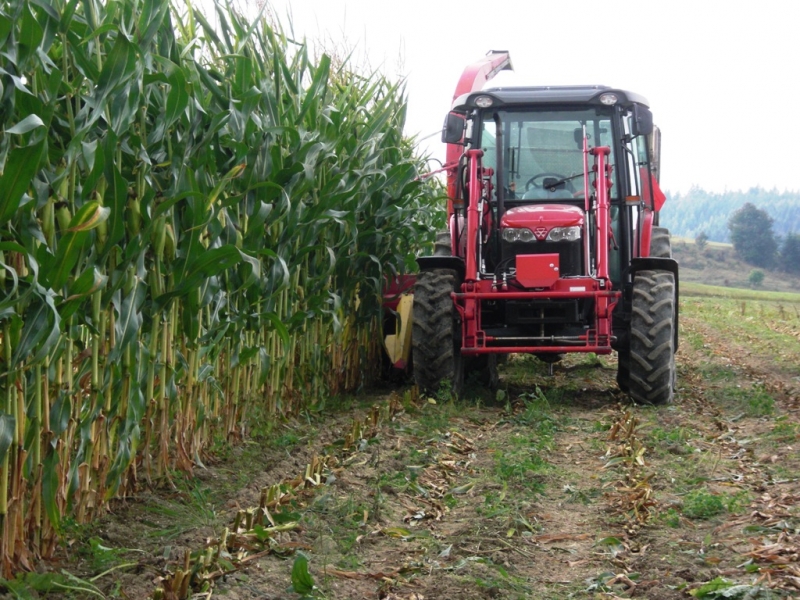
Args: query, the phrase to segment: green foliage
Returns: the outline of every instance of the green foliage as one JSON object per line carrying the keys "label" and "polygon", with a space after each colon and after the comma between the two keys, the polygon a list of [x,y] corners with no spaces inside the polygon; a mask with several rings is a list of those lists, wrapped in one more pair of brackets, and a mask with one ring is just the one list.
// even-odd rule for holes
{"label": "green foliage", "polygon": [[96,537],[91,537],[88,541],[88,546],[85,550],[92,570],[96,572],[102,572],[119,564],[123,559],[124,555],[131,551],[127,549],[112,548],[104,545],[102,540]]}
{"label": "green foliage", "polygon": [[775,401],[772,395],[765,389],[763,385],[755,385],[742,394],[745,398],[746,411],[749,416],[758,417],[767,416],[773,414],[775,407]]}
{"label": "green foliage", "polygon": [[495,471],[498,479],[502,482],[508,483],[536,493],[542,493],[545,489],[540,475],[549,468],[549,464],[542,458],[540,454],[528,445],[528,447],[518,447],[508,451],[497,449],[495,453]]}
{"label": "green foliage", "polygon": [[680,515],[674,508],[670,508],[660,516],[665,524],[669,527],[674,528],[679,528],[681,524],[680,521]]}
{"label": "green foliage", "polygon": [[726,508],[723,498],[719,495],[713,494],[704,489],[700,488],[692,491],[684,498],[683,511],[683,515],[689,518],[702,520],[711,518],[725,512]]}
{"label": "green foliage", "polygon": [[775,423],[769,435],[777,442],[794,442],[800,435],[800,425],[788,421],[785,416],[775,419]]}
{"label": "green foliage", "polygon": [[660,427],[654,427],[649,433],[649,437],[658,442],[664,442],[683,443],[692,436],[692,432],[684,427],[679,427],[667,429]]}
{"label": "green foliage", "polygon": [[701,251],[706,248],[709,239],[707,235],[703,230],[695,238],[695,244]]}
{"label": "green foliage", "polygon": [[796,275],[800,275],[800,234],[796,233],[790,232],[783,239],[780,250],[778,262],[781,269],[786,272]]}
{"label": "green foliage", "polygon": [[0,578],[0,589],[6,588],[13,596],[9,597],[19,600],[31,600],[38,599],[41,593],[47,594],[52,593],[65,594],[71,598],[107,598],[93,582],[94,580],[84,580],[63,569],[60,573],[26,573],[13,580],[7,580]]}
{"label": "green foliage", "polygon": [[14,439],[14,434],[16,426],[16,421],[14,415],[0,414],[0,462],[4,461],[7,453]]}
{"label": "green foliage", "polygon": [[158,522],[151,525],[155,528],[151,535],[171,541],[185,532],[204,527],[212,529],[218,524],[218,517],[207,488],[186,483],[180,486],[184,489],[175,501],[162,500],[147,506],[146,510],[154,514]]}
{"label": "green foliage", "polygon": [[509,421],[517,426],[502,447],[494,449],[495,469],[495,476],[504,486],[509,485],[535,493],[542,493],[544,489],[542,476],[552,468],[545,457],[557,427],[546,395],[537,385],[532,392],[520,394],[519,399],[521,405],[517,405],[518,410],[509,416]]}
{"label": "green foliage", "polygon": [[770,600],[778,597],[771,591],[759,585],[742,585],[725,579],[721,577],[718,577],[689,592],[690,595],[696,598],[709,600],[726,598],[734,600]]}
{"label": "green foliage", "polygon": [[308,559],[302,552],[298,552],[293,564],[291,575],[291,591],[300,594],[302,600],[314,599],[315,583],[308,569]]}
{"label": "green foliage", "polygon": [[786,302],[791,304],[796,303],[800,303],[800,294],[787,292],[776,292],[760,290],[758,291],[748,290],[745,288],[730,288],[718,286],[714,286],[692,282],[681,282],[681,296],[688,296],[726,298],[744,300],[762,300]]}
{"label": "green foliage", "polygon": [[[407,104],[402,86],[378,73],[363,74],[346,62],[323,55],[315,62],[306,47],[258,15],[241,16],[226,0],[213,2],[214,25],[188,4],[126,0],[114,3],[76,2],[59,11],[46,2],[9,1],[0,9],[4,52],[0,122],[0,264],[0,470],[9,475],[0,486],[0,514],[39,505],[43,516],[11,514],[6,522],[31,525],[4,539],[38,537],[37,547],[49,548],[65,515],[82,522],[103,511],[103,502],[133,485],[130,466],[138,463],[141,480],[170,479],[173,468],[189,470],[214,440],[238,438],[252,419],[302,410],[302,399],[327,397],[362,385],[375,356],[382,287],[386,278],[413,268],[413,253],[432,239],[439,190],[416,177],[425,164],[402,134]],[[16,503],[7,503],[10,488],[20,491]],[[31,475],[42,464],[41,486]],[[14,549],[0,548],[0,556],[14,556]]]}
{"label": "green foliage", "polygon": [[772,228],[774,220],[764,211],[759,209],[750,203],[746,203],[743,207],[733,213],[728,222],[730,237],[737,254],[747,263],[766,268],[773,266],[777,249],[777,245]]}
{"label": "green foliage", "polygon": [[759,287],[763,282],[765,275],[763,271],[759,269],[753,269],[748,276],[748,280],[751,285],[755,287]]}
{"label": "green foliage", "polygon": [[[712,391],[710,395],[724,405],[733,406],[737,410],[743,411],[749,417],[762,417],[772,415],[775,409],[775,399],[763,385],[757,384],[750,386],[742,386],[736,383],[736,374],[731,374],[730,383]],[[709,379],[713,378],[714,374],[709,374]]]}

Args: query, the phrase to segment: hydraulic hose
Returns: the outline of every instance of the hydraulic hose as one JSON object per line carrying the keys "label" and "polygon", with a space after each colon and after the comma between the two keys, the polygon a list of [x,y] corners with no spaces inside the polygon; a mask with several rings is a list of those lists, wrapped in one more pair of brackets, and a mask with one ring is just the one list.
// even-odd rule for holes
{"label": "hydraulic hose", "polygon": [[505,189],[504,182],[503,157],[503,140],[502,123],[500,119],[499,113],[495,112],[493,117],[496,127],[496,167],[495,171],[496,175],[496,184],[497,212],[496,219],[494,224],[496,253],[498,260],[501,255],[501,244],[499,232],[500,224],[500,220],[504,212],[504,193]]}

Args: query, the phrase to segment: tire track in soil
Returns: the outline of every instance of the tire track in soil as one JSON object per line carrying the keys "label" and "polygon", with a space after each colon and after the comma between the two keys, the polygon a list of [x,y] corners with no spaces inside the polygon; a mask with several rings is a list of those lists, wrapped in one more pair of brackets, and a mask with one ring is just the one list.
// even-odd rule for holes
{"label": "tire track in soil", "polygon": [[[618,473],[602,471],[608,427],[618,414],[615,398],[608,393],[613,380],[613,370],[589,368],[589,374],[578,372],[585,386],[562,401],[531,409],[530,404],[515,402],[511,411],[498,408],[420,406],[412,412],[396,415],[393,423],[382,428],[377,441],[351,457],[335,475],[335,482],[307,509],[303,531],[286,535],[311,547],[311,570],[327,598],[559,598],[583,592],[601,572],[621,572],[622,553],[637,554],[637,544],[628,542],[627,520],[613,516],[603,487],[619,479]],[[219,586],[230,598],[255,598],[269,590],[287,589],[289,572],[267,556],[249,575],[249,594],[240,586]],[[622,539],[620,547],[597,546],[598,540]],[[531,466],[530,471],[520,470],[517,462],[503,463],[503,457]],[[428,419],[438,420],[435,427],[423,422]],[[356,529],[354,516],[362,517]],[[449,409],[453,414],[435,415]],[[530,433],[544,437],[537,441]]]}
{"label": "tire track in soil", "polygon": [[[743,343],[733,335],[723,335],[712,327],[696,319],[689,319],[687,325],[704,340],[707,347],[705,352],[695,352],[695,357],[707,362],[712,361],[721,366],[730,366],[739,370],[749,380],[762,382],[772,394],[776,395],[782,404],[781,408],[788,413],[795,413],[800,410],[800,366],[795,363],[793,367],[787,366],[784,361],[776,361],[776,356],[756,349],[753,345]],[[793,332],[789,333],[772,323],[767,326],[773,331],[785,335],[800,335]]]}
{"label": "tire track in soil", "polygon": [[[329,482],[295,510],[304,512],[300,529],[276,535],[276,543],[307,549],[312,574],[323,598],[379,598],[398,600],[498,598],[639,597],[658,599],[687,598],[686,590],[720,575],[746,584],[762,576],[790,590],[785,574],[797,566],[797,555],[791,558],[793,538],[780,523],[798,524],[799,481],[783,481],[778,470],[800,473],[794,437],[775,444],[772,435],[776,416],[798,426],[797,398],[785,377],[770,368],[769,356],[753,355],[698,320],[683,318],[683,331],[702,337],[702,347],[683,342],[678,356],[679,392],[674,406],[625,407],[614,383],[615,362],[588,365],[570,356],[551,379],[536,371],[508,390],[510,405],[485,407],[468,403],[411,403],[327,473]],[[351,412],[319,428],[316,438],[291,450],[271,449],[251,465],[251,483],[228,497],[223,513],[255,504],[261,487],[292,477],[313,456],[338,445],[353,417]],[[215,583],[214,594],[234,600],[299,597],[290,592],[292,557],[266,555]],[[715,399],[715,383],[704,380],[703,364],[731,368],[741,386],[764,381],[776,398],[776,414],[768,418],[741,416],[738,410]],[[146,598],[155,572],[164,568],[163,548],[153,548],[136,573],[118,576],[132,598]],[[741,497],[743,505],[708,518],[688,517],[687,498],[698,489],[726,499]],[[112,546],[130,546],[136,505],[109,517],[102,537]],[[626,486],[638,481],[650,484],[654,503],[643,520],[620,510],[626,499]],[[607,466],[612,453],[635,442],[644,448],[643,465]],[[627,411],[639,422],[634,440],[609,440],[609,430]],[[173,557],[179,549],[202,550],[202,532],[189,531],[174,542]],[[209,484],[228,476],[224,463],[202,472]],[[753,557],[758,572],[747,574],[741,564]],[[756,533],[743,531],[748,525],[762,528]],[[789,564],[776,570],[775,557]]]}
{"label": "tire track in soil", "polygon": [[[653,560],[630,564],[631,569],[659,573],[663,591],[646,597],[663,598],[686,596],[664,592],[663,586],[689,586],[718,577],[724,577],[742,584],[758,583],[772,586],[780,598],[785,593],[796,593],[800,579],[792,580],[792,573],[798,576],[796,536],[782,547],[782,560],[793,549],[795,553],[782,572],[775,571],[771,559],[754,560],[748,573],[745,563],[754,558],[753,552],[770,546],[800,525],[796,508],[788,508],[800,498],[797,476],[800,472],[796,446],[777,444],[770,438],[778,418],[794,428],[795,435],[787,441],[796,443],[799,429],[796,406],[797,400],[780,367],[764,355],[746,349],[702,322],[683,318],[683,330],[700,336],[704,344],[700,348],[684,342],[678,355],[681,393],[675,406],[655,411],[649,427],[686,432],[682,441],[669,440],[649,462],[659,476],[654,488],[658,494],[662,518],[671,508],[679,526],[672,528],[662,519],[661,530],[649,529],[640,539],[651,545],[650,557],[661,555],[662,568]],[[728,387],[746,388],[755,384],[764,386],[775,398],[774,413],[750,415],[742,411],[742,404],[728,400],[723,385],[708,379],[704,368],[709,365],[735,374],[735,381],[724,382]],[[742,499],[742,505],[712,518],[687,518],[691,495],[696,489],[728,500]],[[794,479],[782,481],[775,473],[776,462],[795,475]]]}

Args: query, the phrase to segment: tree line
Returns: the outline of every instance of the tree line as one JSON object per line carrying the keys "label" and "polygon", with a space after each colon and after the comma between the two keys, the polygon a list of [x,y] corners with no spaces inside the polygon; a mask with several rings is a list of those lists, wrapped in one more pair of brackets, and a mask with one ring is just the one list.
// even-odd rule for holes
{"label": "tree line", "polygon": [[[738,256],[744,261],[755,266],[770,269],[776,268],[788,273],[800,275],[800,233],[791,232],[782,237],[776,236],[773,230],[774,219],[751,203],[747,203],[731,215],[728,221],[730,239]],[[694,239],[702,246],[709,238],[702,232]]]}
{"label": "tree line", "polygon": [[772,230],[777,242],[796,232],[800,232],[800,191],[785,191],[781,192],[776,189],[768,190],[757,186],[745,191],[729,191],[718,193],[707,191],[694,185],[687,193],[667,193],[667,201],[661,213],[661,223],[677,236],[695,238],[703,232],[709,241],[724,242],[733,242],[728,224],[733,212],[749,204],[767,214],[773,221]]}

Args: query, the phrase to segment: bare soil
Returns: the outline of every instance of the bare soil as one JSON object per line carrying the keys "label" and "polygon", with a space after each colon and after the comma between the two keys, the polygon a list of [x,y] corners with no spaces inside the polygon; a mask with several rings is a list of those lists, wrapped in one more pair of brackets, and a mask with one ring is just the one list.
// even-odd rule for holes
{"label": "bare soil", "polygon": [[[70,573],[75,589],[38,587],[31,580],[2,597],[61,598],[108,597],[146,599],[160,586],[166,598],[179,597],[179,574],[189,565],[191,597],[236,599],[319,598],[337,599],[620,598],[668,599],[721,596],[701,586],[717,579],[746,586],[736,598],[785,598],[800,593],[800,371],[800,321],[783,325],[799,342],[775,346],[780,357],[729,331],[716,329],[691,314],[682,316],[682,343],[678,354],[679,392],[673,405],[658,407],[632,406],[616,387],[614,358],[568,357],[548,376],[546,367],[530,357],[504,364],[499,395],[474,385],[465,399],[414,397],[408,386],[378,390],[325,414],[311,415],[260,433],[172,486],[118,502],[103,521],[69,532],[61,560],[39,566],[40,576]],[[301,594],[302,571],[296,557],[305,555],[314,589]],[[77,590],[84,583],[98,593]]]}

